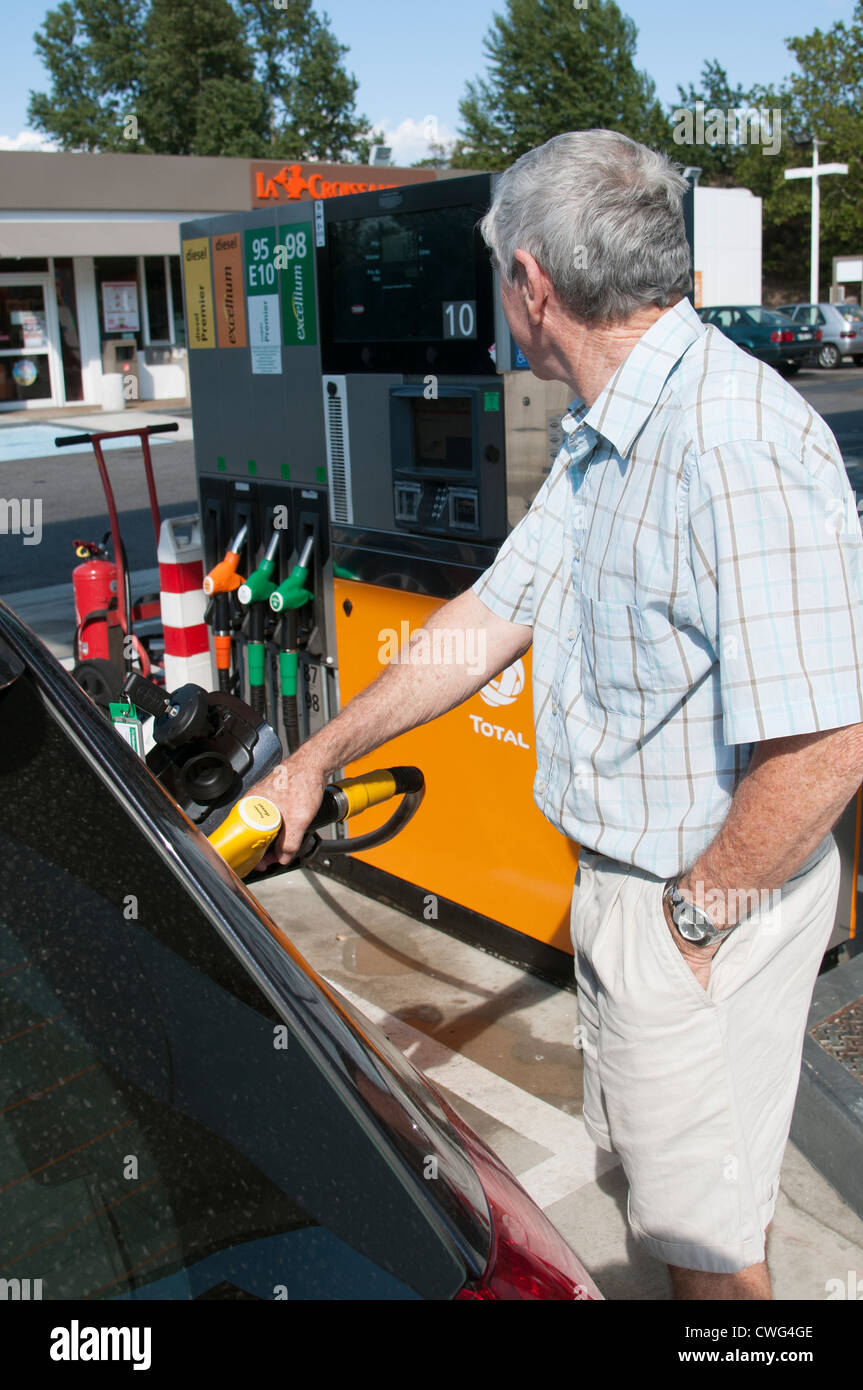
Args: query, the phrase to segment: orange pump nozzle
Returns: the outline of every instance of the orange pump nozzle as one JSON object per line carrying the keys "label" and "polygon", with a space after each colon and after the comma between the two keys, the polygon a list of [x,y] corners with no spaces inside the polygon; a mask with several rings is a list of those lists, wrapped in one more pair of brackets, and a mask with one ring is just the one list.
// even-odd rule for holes
{"label": "orange pump nozzle", "polygon": [[217,671],[229,671],[231,666],[231,659],[232,639],[230,634],[216,633],[214,637],[214,642]]}
{"label": "orange pump nozzle", "polygon": [[247,526],[243,525],[229,547],[223,559],[215,565],[203,581],[203,592],[209,597],[216,594],[233,592],[244,583],[244,579],[238,572],[241,549],[246,536]]}

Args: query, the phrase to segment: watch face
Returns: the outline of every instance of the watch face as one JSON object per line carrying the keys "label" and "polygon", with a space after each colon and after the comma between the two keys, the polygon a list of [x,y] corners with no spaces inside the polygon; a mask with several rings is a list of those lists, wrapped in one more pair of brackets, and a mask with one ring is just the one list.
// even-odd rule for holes
{"label": "watch face", "polygon": [[678,931],[687,940],[694,943],[701,943],[710,939],[714,934],[713,925],[703,912],[677,894],[676,904],[672,896],[672,916]]}
{"label": "watch face", "polygon": [[703,926],[687,910],[675,918],[678,930],[685,939],[694,942],[701,942],[707,934]]}

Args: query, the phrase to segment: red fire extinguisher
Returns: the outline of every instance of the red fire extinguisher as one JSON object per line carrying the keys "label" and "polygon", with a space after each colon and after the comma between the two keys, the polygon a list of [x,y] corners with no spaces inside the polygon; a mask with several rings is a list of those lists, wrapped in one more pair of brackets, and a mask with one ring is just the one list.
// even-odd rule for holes
{"label": "red fire extinguisher", "polygon": [[78,662],[96,659],[112,660],[112,649],[122,637],[117,609],[117,567],[107,556],[106,548],[94,542],[75,541],[75,555],[84,562],[76,566],[72,575],[76,631],[76,658]]}

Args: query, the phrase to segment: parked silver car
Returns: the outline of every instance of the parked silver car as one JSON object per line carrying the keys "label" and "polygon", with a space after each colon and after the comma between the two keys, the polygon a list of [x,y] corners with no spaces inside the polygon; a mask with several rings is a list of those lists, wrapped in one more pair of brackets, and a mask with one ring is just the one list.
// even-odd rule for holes
{"label": "parked silver car", "polygon": [[863,358],[863,310],[856,304],[806,303],[778,306],[780,311],[793,319],[796,324],[810,326],[821,331],[821,346],[816,352],[816,361],[822,368],[833,369],[840,365],[842,357],[849,356],[857,363]]}

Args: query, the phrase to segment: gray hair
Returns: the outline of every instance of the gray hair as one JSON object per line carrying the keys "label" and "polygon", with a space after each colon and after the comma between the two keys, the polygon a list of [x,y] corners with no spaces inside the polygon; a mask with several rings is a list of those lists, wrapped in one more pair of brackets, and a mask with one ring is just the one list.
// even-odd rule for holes
{"label": "gray hair", "polygon": [[590,324],[619,322],[646,305],[666,307],[691,289],[690,254],[684,228],[681,200],[688,184],[667,156],[608,129],[564,133],[525,153],[499,178],[490,208],[479,226],[508,286],[517,274],[516,249],[527,250],[547,273],[562,303],[577,319]]}

